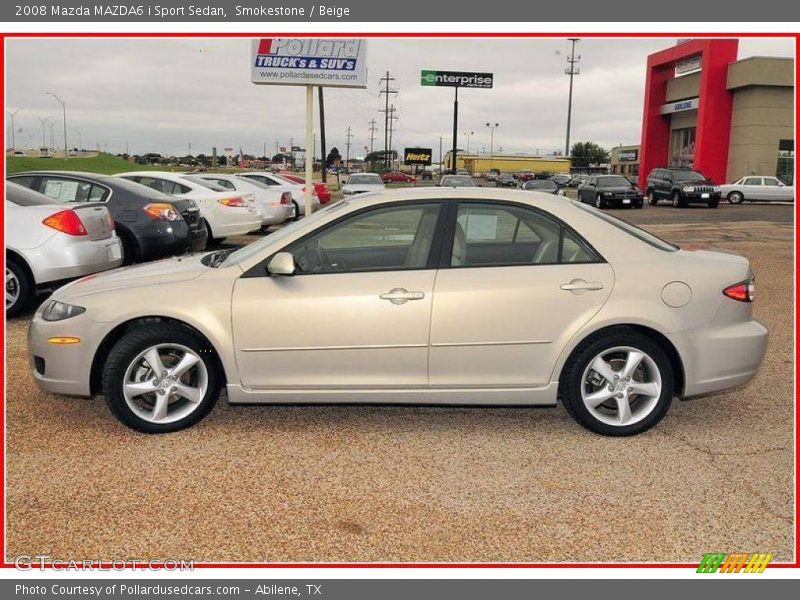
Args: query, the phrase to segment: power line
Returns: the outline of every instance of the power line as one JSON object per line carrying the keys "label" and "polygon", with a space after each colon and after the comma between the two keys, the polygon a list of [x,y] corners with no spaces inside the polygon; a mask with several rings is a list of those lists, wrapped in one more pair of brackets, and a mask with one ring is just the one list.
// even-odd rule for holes
{"label": "power line", "polygon": [[390,149],[390,125],[394,111],[394,104],[390,112],[390,95],[399,93],[397,90],[391,89],[390,84],[396,79],[390,75],[390,71],[387,70],[385,76],[380,79],[380,84],[386,84],[379,92],[379,96],[385,95],[385,108],[378,111],[384,113],[384,158],[385,168],[388,170],[390,163],[389,151]]}

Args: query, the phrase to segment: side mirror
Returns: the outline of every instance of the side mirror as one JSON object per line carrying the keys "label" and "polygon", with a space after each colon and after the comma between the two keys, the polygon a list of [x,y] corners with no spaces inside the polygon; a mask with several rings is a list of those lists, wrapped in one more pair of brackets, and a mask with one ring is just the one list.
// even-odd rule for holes
{"label": "side mirror", "polygon": [[283,276],[290,276],[295,274],[296,268],[294,259],[292,254],[288,252],[279,252],[273,256],[268,265],[267,270],[270,275]]}

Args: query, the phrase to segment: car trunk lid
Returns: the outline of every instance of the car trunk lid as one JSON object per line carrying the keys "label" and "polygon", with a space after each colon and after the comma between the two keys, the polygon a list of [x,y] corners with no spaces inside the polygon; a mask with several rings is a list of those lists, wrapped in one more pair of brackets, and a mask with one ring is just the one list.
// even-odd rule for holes
{"label": "car trunk lid", "polygon": [[86,229],[87,237],[91,240],[99,240],[111,238],[115,229],[114,222],[108,210],[104,205],[97,203],[75,203],[69,207],[77,214]]}

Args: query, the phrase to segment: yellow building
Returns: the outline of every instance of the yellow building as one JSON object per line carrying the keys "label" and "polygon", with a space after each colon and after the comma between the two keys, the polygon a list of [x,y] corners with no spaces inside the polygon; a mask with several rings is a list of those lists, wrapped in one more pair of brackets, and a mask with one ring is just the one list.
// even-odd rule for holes
{"label": "yellow building", "polygon": [[[524,171],[530,171],[534,173],[569,173],[571,168],[571,160],[567,158],[554,156],[540,156],[521,154],[470,154],[459,152],[457,156],[457,169],[465,169],[472,174],[479,173],[485,173],[495,168],[502,173],[520,173]],[[451,151],[444,156],[444,169],[452,169]]]}

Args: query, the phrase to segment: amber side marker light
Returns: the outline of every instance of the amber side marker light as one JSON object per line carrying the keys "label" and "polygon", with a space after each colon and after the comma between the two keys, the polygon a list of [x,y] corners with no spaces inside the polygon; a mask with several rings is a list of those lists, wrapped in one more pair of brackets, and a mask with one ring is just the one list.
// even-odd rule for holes
{"label": "amber side marker light", "polygon": [[60,345],[76,344],[81,342],[79,337],[64,336],[62,337],[52,337],[48,339],[48,342],[53,344]]}

